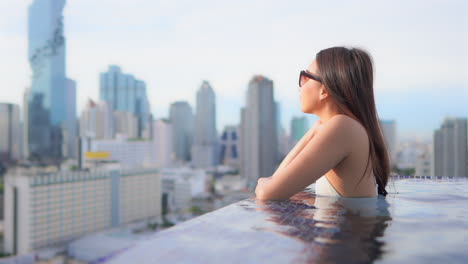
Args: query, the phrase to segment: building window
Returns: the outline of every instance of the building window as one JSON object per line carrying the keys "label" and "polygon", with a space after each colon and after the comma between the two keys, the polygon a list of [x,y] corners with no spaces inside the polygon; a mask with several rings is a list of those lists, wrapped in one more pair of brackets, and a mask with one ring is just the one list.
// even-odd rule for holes
{"label": "building window", "polygon": [[237,150],[236,145],[231,145],[232,153],[232,158],[236,159],[237,157]]}

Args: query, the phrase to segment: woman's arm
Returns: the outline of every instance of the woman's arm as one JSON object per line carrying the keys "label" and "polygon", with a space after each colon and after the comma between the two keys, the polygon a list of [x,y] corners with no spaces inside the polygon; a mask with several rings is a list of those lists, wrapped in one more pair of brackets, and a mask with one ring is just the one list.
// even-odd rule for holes
{"label": "woman's arm", "polygon": [[321,125],[321,121],[319,120],[314,123],[314,124],[307,132],[298,142],[283,160],[273,175],[274,176],[278,172],[288,166],[288,165],[302,150],[314,135]]}
{"label": "woman's arm", "polygon": [[269,179],[260,178],[256,190],[256,195],[258,199],[265,200],[274,200],[287,199],[296,193],[302,190],[333,168],[350,153],[351,145],[349,138],[349,126],[351,121],[342,116],[335,116],[322,125],[320,132],[315,134],[305,145],[302,151],[286,166],[276,172],[274,176]]}
{"label": "woman's arm", "polygon": [[259,179],[257,185],[255,193],[256,192],[257,194],[257,190],[260,190],[270,179],[276,175],[281,171],[288,166],[291,161],[301,152],[306,145],[315,134],[317,132],[321,125],[321,121],[319,119],[306,133],[298,142],[294,147],[283,160],[276,170],[272,176],[268,177],[263,177]]}

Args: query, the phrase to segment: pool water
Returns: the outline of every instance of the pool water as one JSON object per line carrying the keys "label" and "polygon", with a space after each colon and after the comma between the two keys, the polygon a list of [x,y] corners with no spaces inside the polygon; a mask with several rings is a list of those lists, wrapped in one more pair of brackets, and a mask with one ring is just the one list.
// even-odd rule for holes
{"label": "pool water", "polygon": [[393,263],[397,262],[414,263],[468,263],[468,178],[445,178],[436,180],[430,179],[419,180],[415,179],[401,179],[390,182],[387,189],[391,192],[385,199],[389,205],[390,220],[384,234],[378,240],[383,243],[380,263]]}
{"label": "pool water", "polygon": [[468,178],[414,179],[403,179],[398,178],[390,181],[387,187],[389,193],[386,197],[372,198],[350,198],[320,197],[315,195],[313,185],[304,192],[298,193],[288,201],[269,201],[263,202],[252,198],[233,204],[183,223],[158,233],[147,241],[142,242],[103,262],[116,263],[210,263],[418,263],[468,263]]}
{"label": "pool water", "polygon": [[[295,206],[287,205],[283,208],[279,203],[264,204],[272,216],[268,220],[273,221],[279,225],[291,227],[280,232],[284,235],[296,238],[304,242],[304,250],[293,262],[314,263],[468,263],[468,178],[418,179],[398,179],[391,180],[387,186],[388,195],[384,198],[353,198],[317,197],[314,193],[314,186],[305,192],[296,196]],[[293,211],[285,214],[281,209]],[[292,219],[291,215],[300,216]]]}

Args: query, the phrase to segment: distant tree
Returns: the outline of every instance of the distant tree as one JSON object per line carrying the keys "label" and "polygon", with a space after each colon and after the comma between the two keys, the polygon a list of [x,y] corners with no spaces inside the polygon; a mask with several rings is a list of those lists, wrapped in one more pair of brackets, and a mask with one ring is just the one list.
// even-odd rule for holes
{"label": "distant tree", "polygon": [[204,213],[204,211],[198,206],[193,206],[190,208],[190,212],[195,215],[200,215]]}
{"label": "distant tree", "polygon": [[414,176],[415,174],[415,168],[399,168],[395,166],[394,165],[393,170],[394,172],[399,175],[406,176]]}
{"label": "distant tree", "polygon": [[163,218],[163,222],[162,227],[167,227],[165,228],[169,227],[174,226],[174,223],[173,223],[169,221],[164,217]]}

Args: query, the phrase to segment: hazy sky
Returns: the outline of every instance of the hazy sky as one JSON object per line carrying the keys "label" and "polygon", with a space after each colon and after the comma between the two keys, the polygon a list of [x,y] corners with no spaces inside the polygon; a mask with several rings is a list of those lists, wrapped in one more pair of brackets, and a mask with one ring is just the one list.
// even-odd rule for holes
{"label": "hazy sky", "polygon": [[[98,99],[99,73],[107,70],[109,64],[117,64],[125,71],[146,82],[151,105],[156,118],[167,117],[169,104],[177,100],[187,100],[194,106],[196,91],[204,80],[208,80],[216,91],[218,128],[239,122],[239,110],[244,104],[248,81],[255,74],[262,74],[274,81],[275,97],[281,104],[281,123],[289,130],[292,115],[300,115],[297,79],[299,71],[308,67],[317,52],[325,48],[338,45],[355,46],[367,49],[373,56],[376,70],[375,91],[378,110],[381,119],[396,119],[399,138],[417,136],[429,138],[445,116],[468,116],[468,1],[461,0],[397,1],[259,1],[255,0],[223,1],[68,0],[64,12],[67,67],[67,75],[77,81],[77,105],[79,114],[88,98]],[[0,101],[21,104],[24,88],[30,85],[31,72],[27,56],[27,9],[32,0],[0,0]]]}

